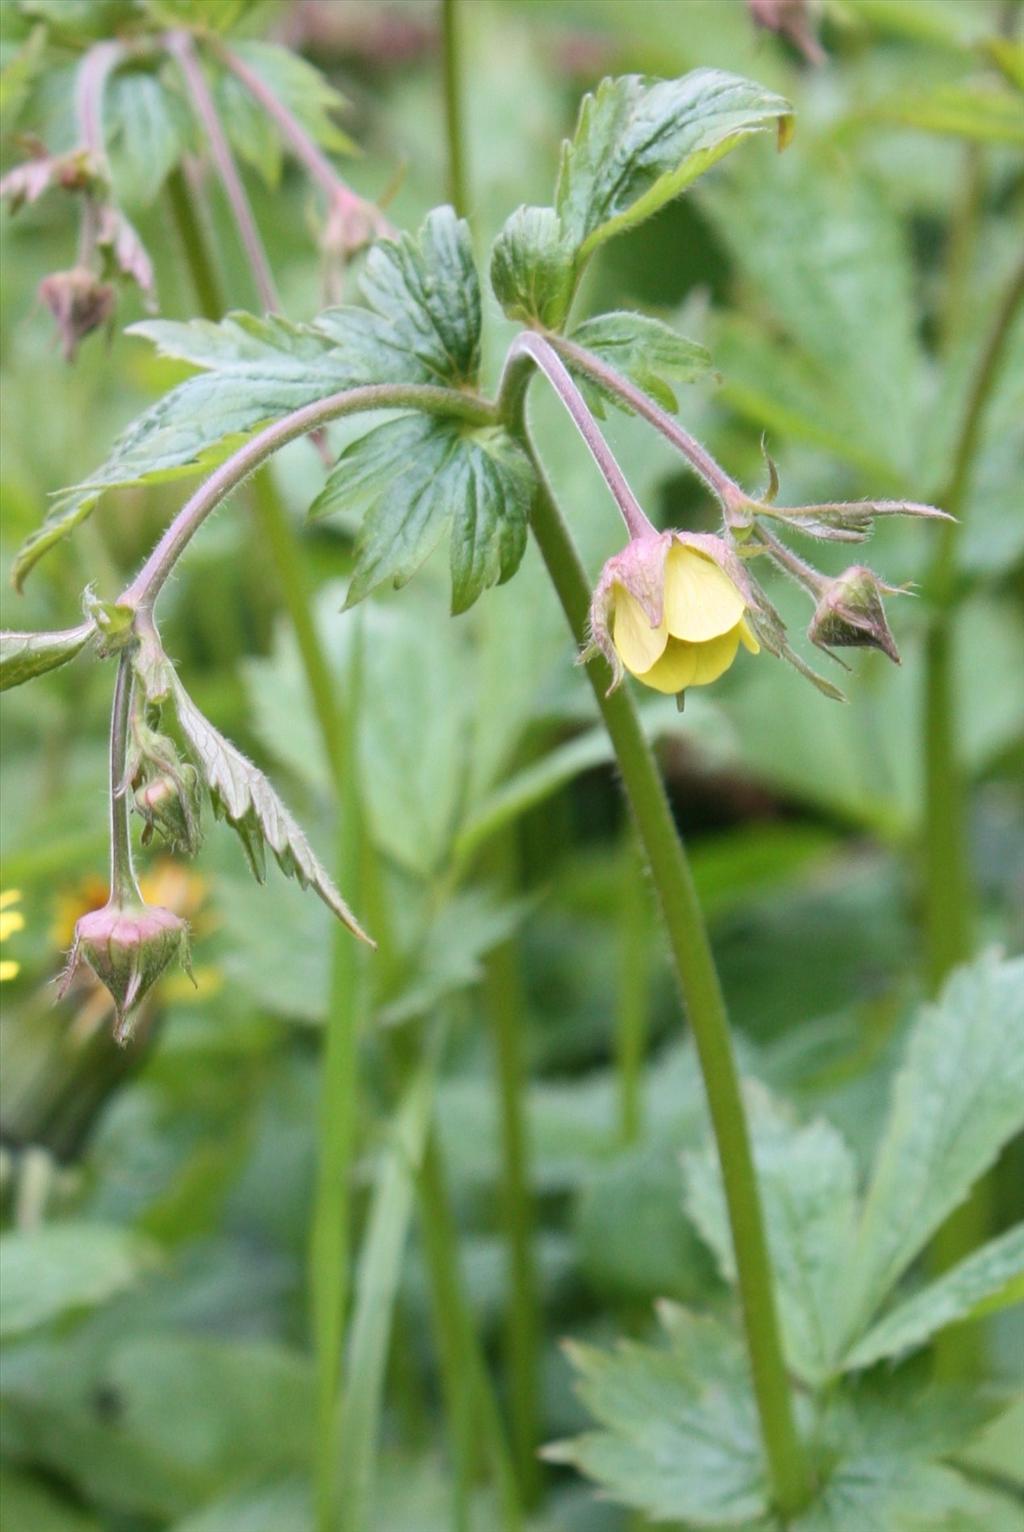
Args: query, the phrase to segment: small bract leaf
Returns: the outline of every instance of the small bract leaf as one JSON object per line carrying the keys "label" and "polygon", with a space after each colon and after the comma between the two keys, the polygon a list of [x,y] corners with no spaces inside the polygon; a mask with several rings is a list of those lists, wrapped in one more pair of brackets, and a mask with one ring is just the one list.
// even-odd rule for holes
{"label": "small bract leaf", "polygon": [[[571,333],[572,341],[632,380],[665,407],[673,411],[678,407],[670,383],[691,381],[706,374],[711,364],[710,354],[704,347],[675,333],[670,326],[653,317],[629,312],[613,312],[586,320]],[[593,379],[584,379],[587,388],[599,391],[602,398],[629,412],[620,396],[612,390],[601,390]]]}
{"label": "small bract leaf", "polygon": [[77,655],[96,631],[92,623],[88,622],[72,629],[38,633],[7,631],[0,633],[0,690],[9,689],[68,662]]}
{"label": "small bract leaf", "polygon": [[208,790],[215,813],[227,820],[239,835],[254,875],[262,882],[264,845],[269,846],[281,870],[305,888],[310,886],[350,931],[371,946],[375,945],[358,922],[313,851],[305,835],[261,771],[215,729],[195,705],[175,675],[172,690],[175,709],[189,748]]}
{"label": "small bract leaf", "polygon": [[494,292],[508,317],[531,323],[536,321],[548,328],[558,329],[569,311],[576,283],[576,242],[565,232],[554,208],[522,206],[509,217],[493,247],[490,276]]}

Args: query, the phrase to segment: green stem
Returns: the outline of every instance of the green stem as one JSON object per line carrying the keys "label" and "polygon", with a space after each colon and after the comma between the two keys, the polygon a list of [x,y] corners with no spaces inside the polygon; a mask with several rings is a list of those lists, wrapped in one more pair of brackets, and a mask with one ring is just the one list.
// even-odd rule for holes
{"label": "green stem", "polygon": [[441,19],[443,82],[446,139],[448,155],[448,189],[450,201],[459,217],[467,215],[467,187],[460,66],[460,31],[459,0],[442,0]]}
{"label": "green stem", "polygon": [[125,781],[128,744],[128,734],[134,678],[131,653],[126,648],[119,657],[112,708],[109,745],[110,883],[110,901],[116,904],[142,901],[133,866],[127,785]]}
{"label": "green stem", "polygon": [[[508,1293],[506,1308],[505,1357],[509,1388],[512,1435],[517,1473],[526,1505],[534,1504],[540,1486],[536,1453],[540,1444],[538,1414],[540,1330],[534,1250],[535,1223],[529,1165],[530,1161],[525,1110],[527,1075],[522,1053],[523,1023],[525,1010],[517,943],[514,937],[495,948],[485,962],[483,994],[493,1029],[502,1145],[500,1200],[505,1237]],[[507,838],[496,850],[508,874],[512,848]]]}
{"label": "green stem", "polygon": [[[959,753],[960,730],[955,689],[955,650],[953,626],[957,596],[957,556],[961,521],[945,522],[939,529],[939,543],[925,587],[934,604],[927,635],[925,718],[925,881],[926,971],[930,990],[937,991],[949,970],[968,956],[971,949],[971,884],[967,843],[966,791]],[[956,443],[951,474],[940,502],[954,517],[962,518],[980,441],[983,418],[1002,363],[1014,318],[1024,298],[1024,261],[1017,268],[996,311],[979,356]]]}
{"label": "green stem", "polygon": [[621,1141],[626,1145],[635,1142],[642,1133],[643,1096],[642,1091],[648,1017],[648,939],[647,898],[642,858],[631,826],[624,837],[621,853],[620,898],[620,939],[617,1029],[616,1034],[617,1075],[619,1087],[619,1124]]}
{"label": "green stem", "polygon": [[[618,765],[661,908],[702,1071],[724,1183],[755,1396],[774,1504],[783,1517],[791,1516],[805,1504],[811,1489],[807,1465],[795,1423],[791,1392],[782,1353],[774,1284],[747,1124],[723,997],[692,875],[655,761],[626,688],[607,694],[610,674],[603,661],[589,665],[589,677],[614,747]],[[583,643],[590,595],[587,579],[568,529],[536,462],[540,484],[534,507],[532,528],[575,639]],[[528,450],[533,451],[520,418],[514,424]]]}
{"label": "green stem", "polygon": [[418,1184],[423,1215],[423,1236],[442,1357],[442,1381],[446,1399],[446,1410],[453,1432],[458,1481],[456,1492],[458,1506],[474,1473],[479,1445],[487,1447],[497,1481],[504,1532],[521,1532],[523,1520],[514,1468],[498,1407],[478,1340],[458,1261],[458,1230],[453,1214],[444,1165],[435,1127],[427,1146]]}
{"label": "green stem", "polygon": [[180,168],[170,173],[166,184],[172,219],[178,234],[201,313],[206,318],[214,320],[221,318],[225,307],[221,292],[219,279],[208,248],[184,174]]}

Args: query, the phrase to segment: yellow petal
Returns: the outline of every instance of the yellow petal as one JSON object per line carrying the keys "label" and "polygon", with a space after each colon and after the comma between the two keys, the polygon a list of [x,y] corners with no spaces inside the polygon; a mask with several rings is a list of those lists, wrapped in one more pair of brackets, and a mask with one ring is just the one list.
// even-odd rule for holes
{"label": "yellow petal", "polygon": [[645,672],[637,675],[637,679],[647,686],[669,695],[677,694],[691,684],[696,668],[698,646],[684,643],[675,639],[669,639],[663,654],[652,667]]}
{"label": "yellow petal", "polygon": [[8,889],[0,893],[0,910],[3,910],[20,901],[21,897],[21,892],[17,889]]}
{"label": "yellow petal", "polygon": [[4,941],[13,933],[23,930],[25,923],[23,915],[18,911],[8,910],[0,914],[0,941]]}
{"label": "yellow petal", "polygon": [[760,644],[745,618],[739,623],[739,634],[740,640],[746,649],[752,654],[759,654],[761,649]]}
{"label": "yellow petal", "polygon": [[695,669],[690,685],[706,685],[715,681],[732,665],[738,650],[740,639],[740,626],[738,623],[731,631],[705,643],[691,646],[695,652]]}
{"label": "yellow petal", "polygon": [[648,670],[662,654],[668,640],[668,631],[664,618],[660,625],[652,628],[645,612],[634,596],[622,586],[616,585],[612,624],[613,643],[624,665],[635,675]]}
{"label": "yellow petal", "polygon": [[20,970],[20,966],[18,962],[11,960],[0,960],[0,982],[4,982],[12,980],[17,977]]}
{"label": "yellow petal", "polygon": [[718,637],[736,627],[745,612],[745,602],[738,588],[715,562],[690,546],[673,543],[666,559],[664,592],[665,614],[669,634],[676,638],[698,643]]}

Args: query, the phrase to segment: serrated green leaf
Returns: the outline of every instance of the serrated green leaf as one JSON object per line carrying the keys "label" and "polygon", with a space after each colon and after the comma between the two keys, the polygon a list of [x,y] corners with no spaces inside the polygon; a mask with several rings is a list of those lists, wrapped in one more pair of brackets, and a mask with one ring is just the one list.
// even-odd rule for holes
{"label": "serrated green leaf", "polygon": [[949,1324],[972,1316],[978,1308],[997,1296],[1007,1292],[1008,1301],[1024,1295],[1019,1283],[1024,1270],[1024,1223],[983,1246],[927,1287],[891,1311],[864,1336],[846,1357],[844,1365],[849,1368],[868,1367],[883,1357],[898,1355],[922,1344],[937,1331]]}
{"label": "serrated green leaf", "polygon": [[1024,958],[1005,962],[992,953],[952,974],[938,1002],[923,1008],[910,1039],[903,1068],[895,1081],[890,1117],[878,1153],[864,1209],[850,1281],[850,1299],[845,1329],[848,1344],[853,1345],[910,1262],[997,1156],[1003,1145],[1024,1126]]}
{"label": "serrated green leaf", "polygon": [[665,1304],[658,1309],[669,1336],[669,1348],[660,1350],[624,1341],[612,1353],[574,1344],[568,1348],[582,1401],[604,1429],[545,1449],[548,1460],[571,1464],[598,1484],[607,1496],[658,1519],[689,1522],[699,1526],[730,1526],[766,1515],[768,1498],[754,1403],[750,1388],[747,1364],[738,1338],[717,1322]]}
{"label": "serrated green leaf", "polygon": [[48,632],[0,632],[0,691],[7,690],[68,662],[80,652],[96,630],[91,622],[72,629]]}
{"label": "serrated green leaf", "polygon": [[369,308],[329,308],[311,325],[294,324],[276,315],[261,319],[238,311],[218,323],[149,321],[130,328],[155,342],[161,352],[204,370],[166,394],[122,433],[106,463],[85,482],[60,497],[39,530],[26,539],[15,560],[12,576],[19,587],[40,558],[85,518],[105,489],[158,481],[216,462],[239,436],[331,392],[381,382],[439,383],[456,388],[475,384],[480,358],[480,293],[467,226],[447,207],[431,212],[418,236],[378,242],[368,254],[362,286]]}
{"label": "serrated green leaf", "polygon": [[170,92],[157,75],[149,71],[121,69],[109,79],[104,95],[104,128],[114,184],[119,199],[135,206],[148,207],[160,192],[169,173],[179,162],[190,141],[191,127],[187,110],[180,98]]}
{"label": "serrated green leaf", "polygon": [[677,195],[751,133],[774,128],[784,135],[793,115],[789,103],[754,82],[714,69],[698,69],[674,81],[628,76],[603,81],[595,94],[584,97],[573,139],[563,147],[555,205],[566,234],[577,244],[581,262],[600,244],[645,219]]}
{"label": "serrated green leaf", "polygon": [[342,111],[348,103],[316,67],[293,51],[264,41],[244,39],[231,42],[231,49],[262,82],[319,145],[335,153],[350,154],[355,152],[355,144],[333,121],[333,114]]}
{"label": "serrated green leaf", "polygon": [[11,1230],[0,1235],[0,1337],[7,1340],[65,1315],[101,1303],[130,1287],[151,1262],[152,1248],[131,1230],[113,1226],[67,1221],[29,1230]]}
{"label": "serrated green leaf", "polygon": [[[613,312],[586,320],[571,333],[572,340],[633,381],[667,409],[675,412],[677,403],[671,382],[689,382],[706,374],[711,364],[710,354],[704,347],[676,334],[668,325],[653,317],[629,312]],[[585,387],[619,408],[629,410],[619,396],[610,390],[602,390],[590,379],[585,379]]]}
{"label": "serrated green leaf", "polygon": [[[800,1127],[764,1092],[758,1090],[750,1095],[752,1145],[761,1191],[786,1355],[791,1368],[804,1380],[818,1384],[833,1370],[843,1320],[842,1287],[856,1216],[856,1171],[852,1154],[837,1131],[822,1119]],[[712,1147],[684,1157],[687,1208],[730,1282],[736,1282],[736,1268],[717,1154]]]}
{"label": "serrated green leaf", "polygon": [[491,282],[495,295],[509,317],[530,323],[536,321],[553,330],[560,327],[570,308],[576,283],[576,242],[565,232],[554,208],[522,206],[508,218],[493,247],[490,271]]}
{"label": "serrated green leaf", "polygon": [[178,719],[196,764],[208,790],[215,812],[226,819],[237,832],[257,881],[263,881],[264,845],[269,846],[282,872],[314,891],[352,933],[373,946],[313,851],[303,831],[290,814],[263,773],[214,728],[197,708],[175,675],[172,682],[172,695]]}
{"label": "serrated green leaf", "polygon": [[498,429],[469,431],[455,422],[419,416],[405,416],[376,427],[345,450],[310,512],[314,516],[368,508],[358,543],[358,556],[345,605],[352,606],[388,579],[398,586],[407,582],[434,549],[447,529],[451,528],[452,611],[465,611],[483,590],[512,576],[524,552],[534,476],[527,457],[505,432]]}

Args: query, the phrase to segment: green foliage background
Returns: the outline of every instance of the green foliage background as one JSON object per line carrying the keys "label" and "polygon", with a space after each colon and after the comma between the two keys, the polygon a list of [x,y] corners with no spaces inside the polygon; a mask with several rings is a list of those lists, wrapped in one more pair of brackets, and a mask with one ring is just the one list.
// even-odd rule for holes
{"label": "green foliage background", "polygon": [[[441,1334],[430,1294],[430,1205],[401,1209],[402,1164],[427,1141],[427,1075],[458,1236],[447,1230],[539,1532],[623,1532],[648,1523],[767,1527],[730,1316],[730,1260],[698,1078],[598,720],[532,547],[518,575],[453,621],[444,548],[406,587],[342,614],[362,504],[347,491],[340,515],[302,527],[327,477],[315,453],[295,443],[274,470],[315,576],[315,619],[343,694],[361,651],[363,716],[354,771],[366,829],[364,903],[391,909],[387,962],[370,968],[359,1080],[357,1236],[397,1285],[383,1368],[381,1452],[367,1527],[393,1532],[455,1527]],[[22,968],[3,993],[3,1513],[13,1532],[306,1532],[316,1415],[307,1291],[320,1043],[332,983],[330,914],[278,875],[254,887],[235,842],[211,830],[187,890],[200,988],[164,985],[150,1015],[152,1044],[127,1060],[108,1044],[102,1000],[87,991],[51,1005],[69,913],[87,908],[105,861],[103,806],[109,668],[80,663],[4,698],[3,886],[20,888],[25,925],[3,948]],[[904,600],[891,613],[904,665],[858,654],[841,708],[769,658],[746,659],[684,712],[644,701],[708,916],[753,1104],[771,1231],[800,1224],[810,1281],[821,1302],[848,1280],[864,1311],[839,1352],[805,1329],[815,1303],[782,1308],[789,1363],[806,1381],[918,1347],[942,1319],[970,1317],[937,1369],[930,1350],[875,1369],[821,1426],[822,1450],[844,1461],[814,1528],[1020,1528],[1020,1309],[983,1303],[1020,1269],[1020,1249],[1003,1244],[937,1300],[914,1294],[944,1263],[927,1242],[975,1179],[975,1244],[1020,1220],[1020,970],[980,958],[944,1011],[921,1009],[923,601]],[[787,153],[753,140],[673,205],[589,261],[580,314],[630,307],[670,322],[709,350],[714,376],[674,383],[681,419],[751,488],[764,482],[763,432],[791,502],[941,494],[979,345],[1020,251],[1022,100],[998,41],[1020,34],[1019,6],[976,0],[826,0],[821,69],[752,24],[741,0],[476,0],[463,7],[470,214],[480,264],[513,207],[546,203],[579,97],[603,75],[715,66],[751,76],[795,103],[798,131]],[[1024,878],[1023,327],[1018,318],[989,408],[963,514],[957,631],[958,748],[969,776],[975,949],[1019,949]],[[72,369],[61,362],[34,290],[43,274],[73,263],[74,230],[65,200],[55,196],[3,222],[3,569],[59,491],[102,463],[116,434],[189,370],[123,329],[146,314],[126,290],[111,338],[90,338]],[[240,494],[192,546],[165,600],[163,634],[190,694],[279,784],[332,866],[332,782],[263,522]],[[282,32],[350,101],[334,140],[347,180],[371,199],[398,182],[388,217],[411,230],[448,194],[435,8],[428,2],[294,6],[267,0],[243,24],[256,38]],[[114,598],[186,493],[178,482],[116,492],[4,605],[3,626],[60,629],[76,621],[83,584]],[[233,97],[224,102],[289,319],[309,322],[323,305],[309,188]],[[542,453],[593,575],[622,540],[613,505],[557,407],[535,388],[531,404]],[[159,186],[169,128],[155,111],[140,152],[115,155],[117,185],[155,259],[161,319],[197,311]],[[640,499],[660,525],[708,529],[710,508],[667,448],[638,422],[609,410],[604,426]],[[521,1054],[530,1197],[511,1205],[496,1062],[510,1015]],[[88,12],[103,35],[103,6],[26,0],[2,33],[10,90],[43,22]],[[867,552],[873,566],[900,581],[925,578],[932,528],[886,523]],[[733,1455],[689,1460],[670,1422],[706,1407],[720,1380]],[[211,185],[208,208],[233,306],[258,307],[225,207]],[[907,1124],[947,1121],[975,1083],[978,1136],[909,1135]],[[69,53],[36,80],[28,122],[67,101]],[[493,382],[512,328],[487,292],[483,377]],[[485,1453],[465,1525],[499,1525]],[[853,1274],[836,1257],[855,1220],[882,1231]],[[939,1389],[947,1368],[983,1384],[976,1414]],[[992,1005],[985,1047],[960,1060],[961,1024]],[[391,1175],[395,1249],[367,1214]],[[374,1346],[373,1282],[361,1288],[357,1345]],[[598,1501],[567,1461],[616,1491],[633,1509]],[[920,1101],[899,1071],[911,1036]],[[797,592],[771,593],[800,631]],[[339,451],[364,430],[344,421],[330,432]],[[534,1450],[559,1438],[558,1460],[531,1468]],[[325,106],[303,76],[311,114]]]}

